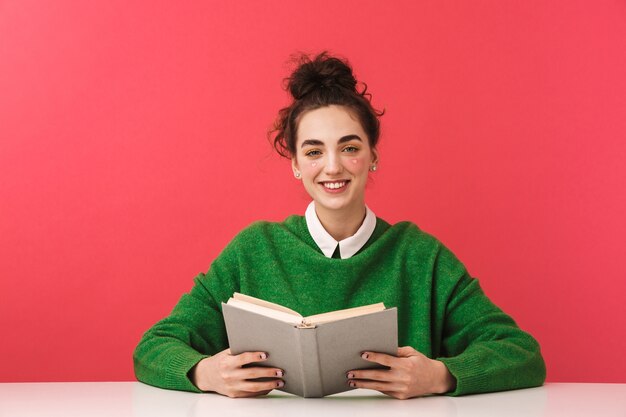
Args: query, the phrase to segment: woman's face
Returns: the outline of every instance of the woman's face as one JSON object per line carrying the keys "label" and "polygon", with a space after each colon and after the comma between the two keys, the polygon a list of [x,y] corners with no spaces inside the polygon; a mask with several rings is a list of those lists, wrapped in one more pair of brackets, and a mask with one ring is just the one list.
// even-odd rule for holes
{"label": "woman's face", "polygon": [[292,160],[293,173],[300,173],[305,188],[316,204],[317,211],[331,211],[360,212],[365,203],[364,197],[369,168],[378,161],[376,151],[370,147],[368,138],[357,118],[350,113],[348,107],[331,105],[306,112],[301,116],[297,130],[296,153]]}

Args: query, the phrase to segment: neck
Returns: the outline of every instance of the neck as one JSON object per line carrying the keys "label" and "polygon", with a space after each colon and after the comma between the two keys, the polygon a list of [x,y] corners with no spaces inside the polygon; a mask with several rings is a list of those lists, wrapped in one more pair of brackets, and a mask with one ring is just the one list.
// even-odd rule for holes
{"label": "neck", "polygon": [[340,210],[325,210],[316,206],[316,213],[320,221],[324,228],[335,240],[340,241],[354,235],[358,230],[364,221],[366,214],[366,209],[364,204],[361,204],[353,208],[339,211]]}

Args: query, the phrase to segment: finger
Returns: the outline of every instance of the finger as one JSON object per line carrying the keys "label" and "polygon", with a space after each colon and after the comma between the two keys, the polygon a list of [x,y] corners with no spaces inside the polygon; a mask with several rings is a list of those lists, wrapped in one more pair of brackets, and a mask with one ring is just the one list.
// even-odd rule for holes
{"label": "finger", "polygon": [[394,384],[389,382],[375,381],[364,380],[358,379],[352,379],[354,380],[349,380],[348,384],[352,387],[357,388],[371,389],[383,392],[384,391],[394,391]]}
{"label": "finger", "polygon": [[270,390],[264,390],[266,391],[252,392],[238,391],[229,396],[233,398],[249,398],[253,397],[262,396],[267,394],[272,391]]}
{"label": "finger", "polygon": [[284,385],[284,381],[280,380],[275,380],[271,381],[244,381],[235,388],[240,391],[257,393],[263,391],[272,390],[278,388],[282,388]]}
{"label": "finger", "polygon": [[245,352],[238,355],[231,355],[231,358],[235,360],[232,362],[235,366],[240,367],[247,364],[254,362],[260,362],[266,360],[268,356],[266,352]]}
{"label": "finger", "polygon": [[254,379],[266,377],[275,378],[279,378],[284,376],[284,371],[280,369],[276,368],[258,367],[251,367],[247,368],[238,368],[234,373],[233,371],[233,376],[242,380],[247,379]]}
{"label": "finger", "polygon": [[361,356],[363,359],[390,367],[399,359],[394,356],[382,353],[370,352],[363,352]]}
{"label": "finger", "polygon": [[405,346],[403,347],[399,347],[397,356],[400,357],[406,357],[415,355],[417,352],[413,347],[409,346]]}
{"label": "finger", "polygon": [[389,382],[394,380],[394,375],[388,370],[356,370],[347,372],[347,379],[360,379],[369,380],[382,381]]}

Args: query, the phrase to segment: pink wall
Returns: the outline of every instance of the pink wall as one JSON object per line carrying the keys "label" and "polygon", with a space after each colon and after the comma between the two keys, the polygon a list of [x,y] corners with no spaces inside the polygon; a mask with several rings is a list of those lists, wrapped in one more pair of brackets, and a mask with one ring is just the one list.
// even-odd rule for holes
{"label": "pink wall", "polygon": [[380,168],[368,190],[368,204],[387,221],[412,220],[444,241],[481,281],[487,293],[542,343],[550,381],[626,382],[626,266],[626,181],[626,1],[526,1],[404,2],[354,1],[281,2],[59,1],[5,0],[0,6],[0,381],[132,380],[132,351],[142,332],[166,313],[239,229],[256,219],[280,220],[292,213],[302,213],[308,201],[286,162],[273,155],[263,135],[286,98],[280,87],[288,55],[296,50],[317,51],[326,48],[348,57],[374,94],[374,105],[385,108]]}

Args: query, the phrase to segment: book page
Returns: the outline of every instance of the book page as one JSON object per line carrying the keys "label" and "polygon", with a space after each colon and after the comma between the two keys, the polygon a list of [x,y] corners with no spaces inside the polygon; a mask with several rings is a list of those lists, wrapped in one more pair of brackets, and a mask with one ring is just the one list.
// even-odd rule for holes
{"label": "book page", "polygon": [[267,301],[254,297],[236,292],[235,291],[232,298],[252,304],[263,307],[279,311],[297,316],[301,318],[302,316],[297,312],[281,305]]}
{"label": "book page", "polygon": [[363,315],[385,310],[384,303],[380,303],[374,304],[330,312],[309,316],[304,319],[306,323],[315,324],[320,324],[329,322]]}
{"label": "book page", "polygon": [[298,315],[298,316],[292,314],[253,304],[232,298],[227,303],[227,305],[243,310],[258,314],[267,317],[298,326],[302,324],[302,317]]}

